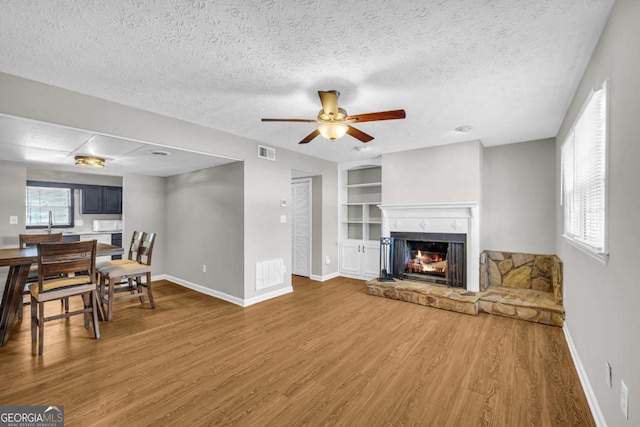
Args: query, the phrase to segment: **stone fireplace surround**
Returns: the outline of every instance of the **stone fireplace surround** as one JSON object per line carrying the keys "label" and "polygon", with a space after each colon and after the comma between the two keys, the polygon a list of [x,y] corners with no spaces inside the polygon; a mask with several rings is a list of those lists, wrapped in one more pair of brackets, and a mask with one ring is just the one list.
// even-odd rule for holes
{"label": "stone fireplace surround", "polygon": [[466,234],[467,265],[466,287],[467,291],[479,291],[480,282],[479,273],[479,211],[477,202],[446,202],[442,203],[406,204],[383,205],[379,206],[382,212],[382,237],[390,237],[390,232],[439,233]]}

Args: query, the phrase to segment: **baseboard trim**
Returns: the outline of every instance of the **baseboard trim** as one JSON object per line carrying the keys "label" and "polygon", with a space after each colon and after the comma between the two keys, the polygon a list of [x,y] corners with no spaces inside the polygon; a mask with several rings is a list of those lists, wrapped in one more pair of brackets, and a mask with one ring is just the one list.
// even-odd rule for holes
{"label": "baseboard trim", "polygon": [[152,280],[167,280],[203,294],[217,298],[240,306],[245,307],[277,297],[294,291],[291,286],[279,289],[247,299],[240,298],[218,291],[166,274],[156,276],[152,276]]}
{"label": "baseboard trim", "polygon": [[566,323],[564,323],[563,330],[576,370],[584,391],[596,425],[602,427],[607,427],[607,424],[589,380],[574,343]]}
{"label": "baseboard trim", "polygon": [[338,272],[335,272],[330,274],[322,276],[318,275],[312,275],[309,277],[311,280],[318,281],[322,282],[327,281],[340,276]]}
{"label": "baseboard trim", "polygon": [[274,298],[293,292],[293,286],[289,286],[284,288],[279,289],[247,299],[244,300],[244,308],[254,304],[268,300]]}
{"label": "baseboard trim", "polygon": [[169,275],[163,275],[165,280],[168,280],[175,283],[203,294],[207,295],[238,305],[244,307],[244,300],[240,298],[218,291],[197,284]]}

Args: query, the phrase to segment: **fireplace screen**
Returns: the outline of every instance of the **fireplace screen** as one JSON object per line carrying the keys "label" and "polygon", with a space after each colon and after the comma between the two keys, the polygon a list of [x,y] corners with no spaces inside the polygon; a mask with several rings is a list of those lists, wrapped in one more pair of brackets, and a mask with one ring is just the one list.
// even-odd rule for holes
{"label": "fireplace screen", "polygon": [[393,277],[400,279],[415,280],[456,287],[466,287],[466,256],[465,247],[466,235],[462,234],[432,233],[392,233],[393,241]]}

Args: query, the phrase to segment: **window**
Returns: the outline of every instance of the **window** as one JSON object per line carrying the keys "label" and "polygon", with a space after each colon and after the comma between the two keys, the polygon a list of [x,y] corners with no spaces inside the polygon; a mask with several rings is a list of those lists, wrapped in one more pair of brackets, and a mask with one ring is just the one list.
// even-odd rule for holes
{"label": "window", "polygon": [[73,197],[72,188],[68,187],[43,186],[27,183],[26,194],[26,226],[35,228],[40,227],[47,227],[49,223],[49,212],[51,212],[53,222],[53,226],[62,227],[73,227]]}
{"label": "window", "polygon": [[606,212],[607,191],[607,87],[606,82],[601,87],[593,91],[566,137],[561,148],[561,161],[562,199],[564,218],[564,236],[569,242],[601,260],[606,262],[608,254],[606,230],[607,210]]}

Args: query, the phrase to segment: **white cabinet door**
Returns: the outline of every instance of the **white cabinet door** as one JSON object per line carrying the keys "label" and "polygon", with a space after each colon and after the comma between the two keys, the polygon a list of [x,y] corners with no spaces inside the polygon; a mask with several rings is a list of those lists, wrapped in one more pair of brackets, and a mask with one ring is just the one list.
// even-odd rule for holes
{"label": "white cabinet door", "polygon": [[380,272],[379,251],[379,243],[371,241],[365,241],[362,245],[362,269],[361,274],[367,277],[371,278],[375,277],[379,277]]}
{"label": "white cabinet door", "polygon": [[343,242],[341,245],[340,257],[341,256],[340,268],[342,272],[356,275],[360,273],[361,250],[361,246],[362,246],[360,242]]}
{"label": "white cabinet door", "polygon": [[340,272],[349,277],[364,279],[371,279],[379,276],[379,243],[375,241],[361,241],[354,240],[342,242],[340,250],[341,256]]}

